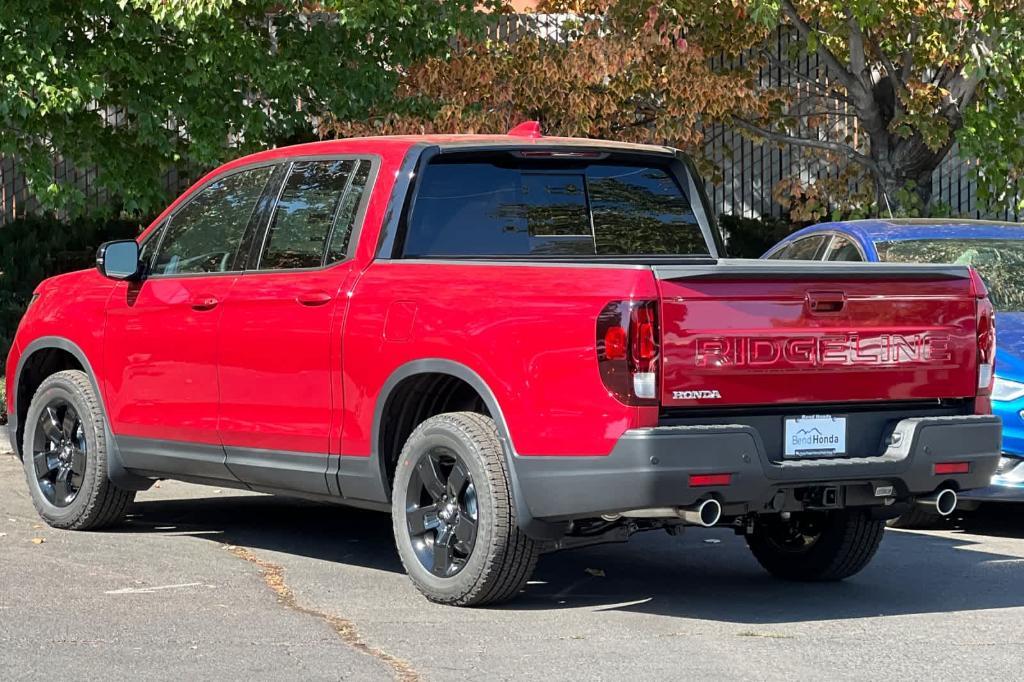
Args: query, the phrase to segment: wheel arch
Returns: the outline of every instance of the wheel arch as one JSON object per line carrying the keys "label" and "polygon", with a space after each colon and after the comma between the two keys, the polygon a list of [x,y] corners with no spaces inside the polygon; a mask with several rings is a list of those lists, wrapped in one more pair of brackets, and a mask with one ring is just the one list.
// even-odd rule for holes
{"label": "wheel arch", "polygon": [[[449,377],[461,383],[449,385],[445,390],[462,391],[466,386],[479,399],[482,410],[474,410],[485,414],[494,420],[507,465],[519,526],[526,534],[537,539],[553,539],[564,535],[564,524],[550,524],[533,518],[523,496],[516,469],[516,456],[513,442],[498,399],[491,388],[478,372],[461,363],[446,359],[431,358],[412,361],[398,367],[385,382],[376,400],[373,417],[371,449],[368,465],[378,501],[391,502],[391,477],[390,460],[395,443],[388,441],[388,416],[393,413],[396,399],[410,399],[403,387],[407,388],[420,377]],[[419,410],[428,417],[441,412],[430,409]],[[443,398],[439,403],[440,408],[446,404]],[[440,411],[457,411],[445,408]],[[347,487],[342,483],[343,494]],[[398,430],[404,425],[398,424]]]}
{"label": "wheel arch", "polygon": [[24,438],[24,420],[36,388],[50,375],[66,369],[78,369],[85,373],[95,393],[103,415],[108,454],[108,478],[118,486],[130,490],[144,490],[150,487],[154,481],[129,473],[123,465],[110,424],[103,395],[88,356],[76,343],[64,337],[48,336],[35,339],[25,347],[19,359],[15,372],[15,386],[8,389],[12,391],[13,401],[9,427],[16,453],[21,458]]}

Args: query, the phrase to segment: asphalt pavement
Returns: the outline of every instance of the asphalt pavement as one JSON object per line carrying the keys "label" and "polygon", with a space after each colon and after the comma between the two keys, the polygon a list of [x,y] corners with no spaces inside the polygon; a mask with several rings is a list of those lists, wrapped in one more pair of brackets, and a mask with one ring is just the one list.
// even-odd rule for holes
{"label": "asphalt pavement", "polygon": [[676,538],[661,532],[637,535],[629,542],[546,555],[520,599],[495,609],[458,609],[431,605],[417,593],[400,569],[387,515],[168,481],[140,495],[125,526],[105,532],[66,532],[43,526],[30,504],[20,462],[8,453],[0,455],[0,675],[7,680],[45,678],[452,680],[542,679],[546,680],[702,678],[759,679],[1018,678],[1024,612],[1024,509],[1003,506],[960,517],[932,532],[888,531],[874,563],[856,577],[839,584],[789,584],[767,577],[731,531],[693,529]]}

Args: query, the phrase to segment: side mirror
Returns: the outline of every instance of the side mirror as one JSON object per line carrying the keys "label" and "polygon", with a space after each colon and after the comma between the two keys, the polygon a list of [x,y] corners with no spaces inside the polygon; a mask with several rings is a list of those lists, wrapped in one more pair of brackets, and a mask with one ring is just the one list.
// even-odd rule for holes
{"label": "side mirror", "polygon": [[129,280],[137,278],[141,273],[140,261],[139,257],[140,253],[138,243],[134,240],[120,240],[103,243],[98,249],[96,263],[98,271],[106,277],[117,280]]}

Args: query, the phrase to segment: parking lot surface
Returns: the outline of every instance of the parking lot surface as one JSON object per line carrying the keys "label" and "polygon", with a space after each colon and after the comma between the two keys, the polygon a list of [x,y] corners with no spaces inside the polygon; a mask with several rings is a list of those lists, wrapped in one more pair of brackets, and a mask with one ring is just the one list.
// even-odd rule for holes
{"label": "parking lot surface", "polygon": [[19,460],[0,453],[0,669],[7,680],[51,677],[170,679],[219,676],[294,679],[654,679],[709,676],[750,679],[1018,677],[1024,614],[1024,512],[1008,507],[984,509],[933,532],[888,531],[876,560],[861,574],[839,584],[787,584],[767,577],[731,531],[694,529],[674,538],[660,532],[635,536],[631,542],[546,555],[521,598],[499,608],[469,610],[436,606],[422,599],[401,571],[387,515],[168,481],[140,495],[125,526],[99,533],[58,531],[42,525],[31,506]]}

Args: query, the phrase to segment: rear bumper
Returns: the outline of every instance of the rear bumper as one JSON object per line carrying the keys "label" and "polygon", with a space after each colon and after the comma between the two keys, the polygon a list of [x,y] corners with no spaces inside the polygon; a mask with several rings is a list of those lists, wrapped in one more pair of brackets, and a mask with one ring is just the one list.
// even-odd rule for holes
{"label": "rear bumper", "polygon": [[[791,505],[797,490],[822,486],[839,486],[841,506],[881,505],[884,501],[874,497],[875,486],[892,486],[897,499],[927,494],[946,484],[962,490],[987,486],[999,460],[1001,427],[998,416],[954,416],[903,419],[897,424],[892,445],[880,456],[771,462],[757,431],[749,426],[733,425],[660,427],[627,431],[607,457],[515,457],[515,469],[524,502],[533,518],[560,520],[657,507],[688,507],[711,495],[722,503],[728,515],[778,509],[780,490]],[[690,487],[690,474],[731,473],[728,486]],[[970,462],[968,474],[935,476],[932,465],[943,461]]]}

